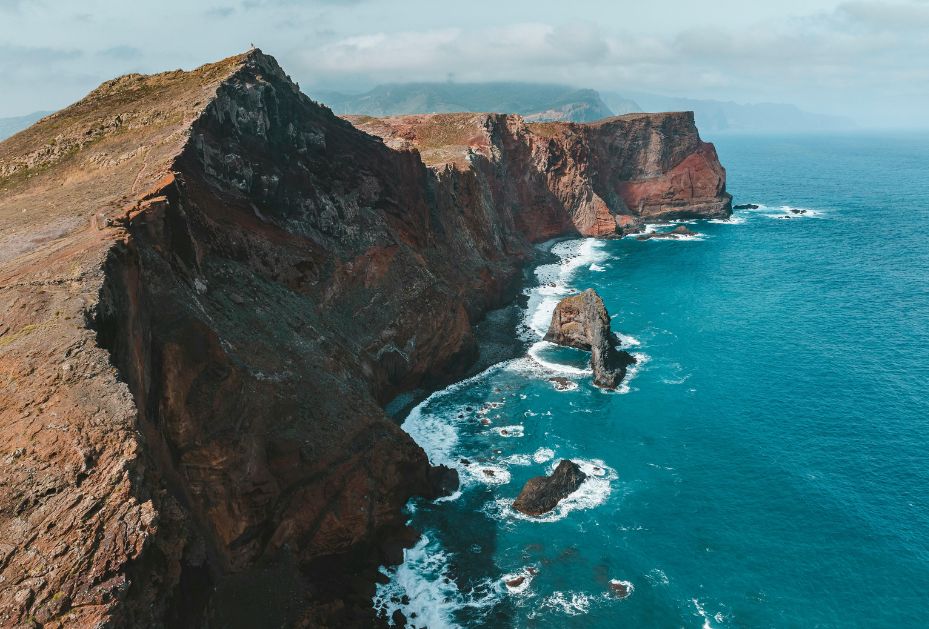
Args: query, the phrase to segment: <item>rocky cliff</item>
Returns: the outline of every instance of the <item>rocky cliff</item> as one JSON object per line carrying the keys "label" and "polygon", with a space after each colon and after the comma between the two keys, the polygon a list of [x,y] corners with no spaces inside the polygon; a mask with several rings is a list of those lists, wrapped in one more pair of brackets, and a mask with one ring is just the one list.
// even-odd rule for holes
{"label": "rocky cliff", "polygon": [[527,123],[519,116],[495,114],[433,114],[379,118],[348,116],[357,127],[385,139],[388,145],[399,150],[417,148],[425,163],[438,170],[485,174],[485,179],[500,181],[506,201],[518,204],[518,230],[536,240],[573,231],[590,236],[608,236],[637,229],[645,222],[691,217],[728,216],[731,210],[731,197],[725,190],[725,174],[712,144],[701,141],[690,112],[655,114],[629,114],[587,124],[569,123]]}
{"label": "rocky cliff", "polygon": [[717,215],[729,211],[723,172],[710,145],[701,143],[688,114],[624,117],[590,125],[528,125],[516,116],[473,116],[356,122],[388,140],[369,135],[304,96],[271,57],[255,51],[187,72],[127,76],[105,83],[83,100],[0,144],[0,458],[0,625],[87,626],[351,626],[371,623],[370,601],[377,564],[398,560],[401,545],[412,541],[400,509],[412,495],[434,496],[454,483],[381,409],[386,400],[415,386],[438,386],[458,376],[477,355],[472,326],[489,309],[513,299],[533,242],[568,233],[606,235],[654,216]]}

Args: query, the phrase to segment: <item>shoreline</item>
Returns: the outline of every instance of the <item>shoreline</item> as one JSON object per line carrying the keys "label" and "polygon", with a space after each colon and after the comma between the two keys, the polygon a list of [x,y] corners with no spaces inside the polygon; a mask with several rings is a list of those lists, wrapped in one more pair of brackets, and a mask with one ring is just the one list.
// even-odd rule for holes
{"label": "shoreline", "polygon": [[561,242],[586,238],[579,234],[558,237],[532,245],[534,254],[521,268],[522,278],[515,293],[506,305],[487,311],[482,318],[472,326],[478,350],[477,357],[459,376],[439,386],[431,387],[419,387],[399,394],[383,406],[385,413],[401,426],[413,409],[434,393],[464,381],[499,363],[516,358],[528,352],[531,343],[521,338],[519,333],[528,305],[527,291],[540,286],[535,270],[540,266],[559,262],[561,258],[551,252],[552,248]]}
{"label": "shoreline", "polygon": [[[389,416],[402,427],[413,413],[433,396],[454,388],[493,370],[496,366],[523,358],[538,363],[529,350],[539,341],[534,337],[538,333],[532,326],[532,315],[529,311],[534,297],[539,300],[533,304],[536,311],[544,307],[546,296],[537,290],[549,285],[537,271],[543,265],[554,265],[562,272],[565,263],[583,254],[576,252],[566,255],[560,255],[553,252],[554,247],[564,242],[603,241],[608,239],[573,234],[547,240],[533,245],[535,254],[522,268],[523,277],[516,295],[507,305],[490,311],[473,327],[479,349],[478,358],[461,376],[441,386],[428,389],[420,388],[397,397],[384,407],[386,413],[391,404],[398,405],[398,401],[405,396],[404,403]],[[427,530],[419,530],[410,519],[407,524],[417,534],[404,549],[401,561],[379,568],[378,590],[395,579],[400,579],[404,566],[424,560],[422,556],[430,542]],[[409,619],[400,608],[385,607],[383,598],[378,605],[379,591],[371,602],[378,626],[386,626],[393,622],[402,626],[420,615],[418,610]],[[433,460],[433,455],[427,448],[428,444],[420,443],[413,432],[408,432],[412,440],[426,452],[430,465],[450,464],[441,460]],[[452,500],[459,497],[464,481],[460,481],[458,489],[452,495],[434,501]]]}
{"label": "shoreline", "polygon": [[[592,237],[574,234],[555,238],[533,245],[536,254],[522,268],[523,279],[513,300],[505,306],[489,311],[473,328],[479,348],[479,356],[461,376],[443,385],[428,390],[421,388],[407,393],[403,405],[390,415],[402,428],[414,411],[431,397],[480,376],[497,365],[525,357],[546,371],[553,371],[551,367],[534,356],[531,350],[539,341],[539,321],[532,321],[564,296],[582,289],[571,284],[576,271],[598,262],[596,250],[612,238]],[[404,548],[402,560],[395,564],[381,567],[382,585],[400,577],[402,567],[412,561],[414,566],[431,558],[422,556],[430,542],[427,530],[419,530],[411,519],[408,524],[419,536]],[[378,615],[378,622],[397,618],[398,614],[406,619],[403,611],[395,607],[391,615],[388,608],[377,606],[377,595],[373,607]],[[408,433],[417,445],[425,450],[431,465],[451,464],[440,459],[434,460],[427,443],[421,443],[414,431]],[[553,251],[559,244],[574,241],[580,243],[576,249],[557,254]],[[628,383],[638,370],[634,367],[624,378],[618,393],[628,393]],[[539,274],[539,268],[551,264],[555,269],[555,276],[548,271]],[[673,226],[677,221],[662,221],[648,226]],[[442,498],[438,501],[460,497],[461,485],[449,498]],[[649,357],[636,355],[643,364]],[[637,230],[616,239],[642,232]],[[390,403],[397,404],[398,397]]]}

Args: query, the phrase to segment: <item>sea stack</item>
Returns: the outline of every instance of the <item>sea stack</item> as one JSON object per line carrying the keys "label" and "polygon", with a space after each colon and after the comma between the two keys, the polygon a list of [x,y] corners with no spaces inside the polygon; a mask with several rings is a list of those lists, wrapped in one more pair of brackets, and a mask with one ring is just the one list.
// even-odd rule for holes
{"label": "sea stack", "polygon": [[528,480],[513,504],[513,508],[527,515],[538,516],[548,512],[555,508],[559,502],[578,489],[587,477],[577,464],[563,458],[550,476],[537,476]]}
{"label": "sea stack", "polygon": [[590,351],[595,385],[605,388],[616,388],[622,380],[629,365],[635,363],[635,358],[626,352],[617,350],[615,346],[616,340],[610,328],[610,318],[601,298],[594,289],[587,289],[582,293],[562,299],[555,308],[549,329],[543,340],[561,345]]}

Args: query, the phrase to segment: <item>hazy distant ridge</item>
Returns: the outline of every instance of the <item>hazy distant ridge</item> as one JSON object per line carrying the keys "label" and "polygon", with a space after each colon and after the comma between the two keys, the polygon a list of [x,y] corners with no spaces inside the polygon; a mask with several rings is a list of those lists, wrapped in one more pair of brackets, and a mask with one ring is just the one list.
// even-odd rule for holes
{"label": "hazy distant ridge", "polygon": [[563,85],[507,82],[493,83],[412,83],[380,85],[365,93],[354,95],[335,92],[316,91],[311,95],[329,106],[336,114],[353,114],[379,116],[399,114],[468,112],[518,113],[531,120],[554,120],[588,122],[610,117],[613,113],[595,90],[575,88]]}
{"label": "hazy distant ridge", "polygon": [[[800,133],[847,130],[856,127],[851,120],[837,116],[808,112],[790,104],[767,103],[745,104],[735,102],[674,97],[634,91],[604,92],[555,84],[508,82],[482,83],[409,83],[380,85],[363,94],[347,94],[338,92],[313,90],[311,96],[329,106],[335,113],[380,116],[400,114],[464,112],[492,112],[521,114],[530,121],[559,121],[590,122],[614,115],[639,112],[694,111],[697,125],[702,133],[757,133],[772,132]],[[53,112],[41,111],[18,117],[0,118],[0,142]]]}
{"label": "hazy distant ridge", "polygon": [[5,118],[0,118],[0,141],[1,141],[30,126],[42,118],[53,112],[49,111],[40,111],[22,116]]}
{"label": "hazy distant ridge", "polygon": [[380,85],[362,94],[314,91],[312,95],[332,108],[336,113],[379,116],[401,114],[463,112],[493,112],[521,114],[530,120],[553,120],[589,122],[613,115],[637,112],[694,111],[698,127],[703,133],[736,132],[811,132],[840,130],[855,127],[851,121],[840,117],[807,112],[793,105],[772,103],[743,104],[729,101],[705,100],[667,96],[635,91],[601,92],[562,85],[512,82],[491,83],[405,83]]}
{"label": "hazy distant ridge", "polygon": [[[618,114],[633,111],[694,111],[698,128],[704,133],[723,132],[810,132],[833,131],[854,128],[854,124],[851,120],[837,116],[807,112],[791,104],[767,103],[744,104],[728,101],[706,100],[665,96],[640,92],[627,91],[620,93],[602,92],[603,100]],[[639,109],[625,110],[625,103],[633,102]]]}

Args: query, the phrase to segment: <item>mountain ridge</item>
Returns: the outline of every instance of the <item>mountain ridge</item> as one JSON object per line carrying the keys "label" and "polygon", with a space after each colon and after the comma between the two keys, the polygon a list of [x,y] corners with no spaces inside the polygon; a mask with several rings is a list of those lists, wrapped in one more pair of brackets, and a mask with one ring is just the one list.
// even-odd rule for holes
{"label": "mountain ridge", "polygon": [[467,83],[423,83],[396,83],[379,85],[364,93],[353,95],[336,92],[318,92],[317,96],[338,114],[380,116],[402,114],[472,112],[490,112],[519,114],[532,121],[559,121],[589,122],[613,115],[595,90],[554,84],[509,82]]}
{"label": "mountain ridge", "polygon": [[[729,215],[730,199],[714,149],[700,139],[690,114],[640,115],[597,124],[535,123],[504,115],[366,121],[367,133],[302,94],[273,58],[256,50],[190,71],[118,77],[77,102],[0,144],[0,305],[7,314],[0,324],[1,420],[0,451],[10,454],[0,491],[0,624],[173,626],[196,625],[365,626],[375,622],[370,602],[378,566],[402,560],[401,548],[416,540],[401,510],[411,496],[435,497],[454,486],[453,472],[431,466],[422,449],[385,414],[382,406],[399,392],[442,385],[462,375],[477,358],[474,323],[515,297],[535,242],[566,235],[614,236],[656,217]],[[446,143],[449,158],[423,163],[422,138]]]}

